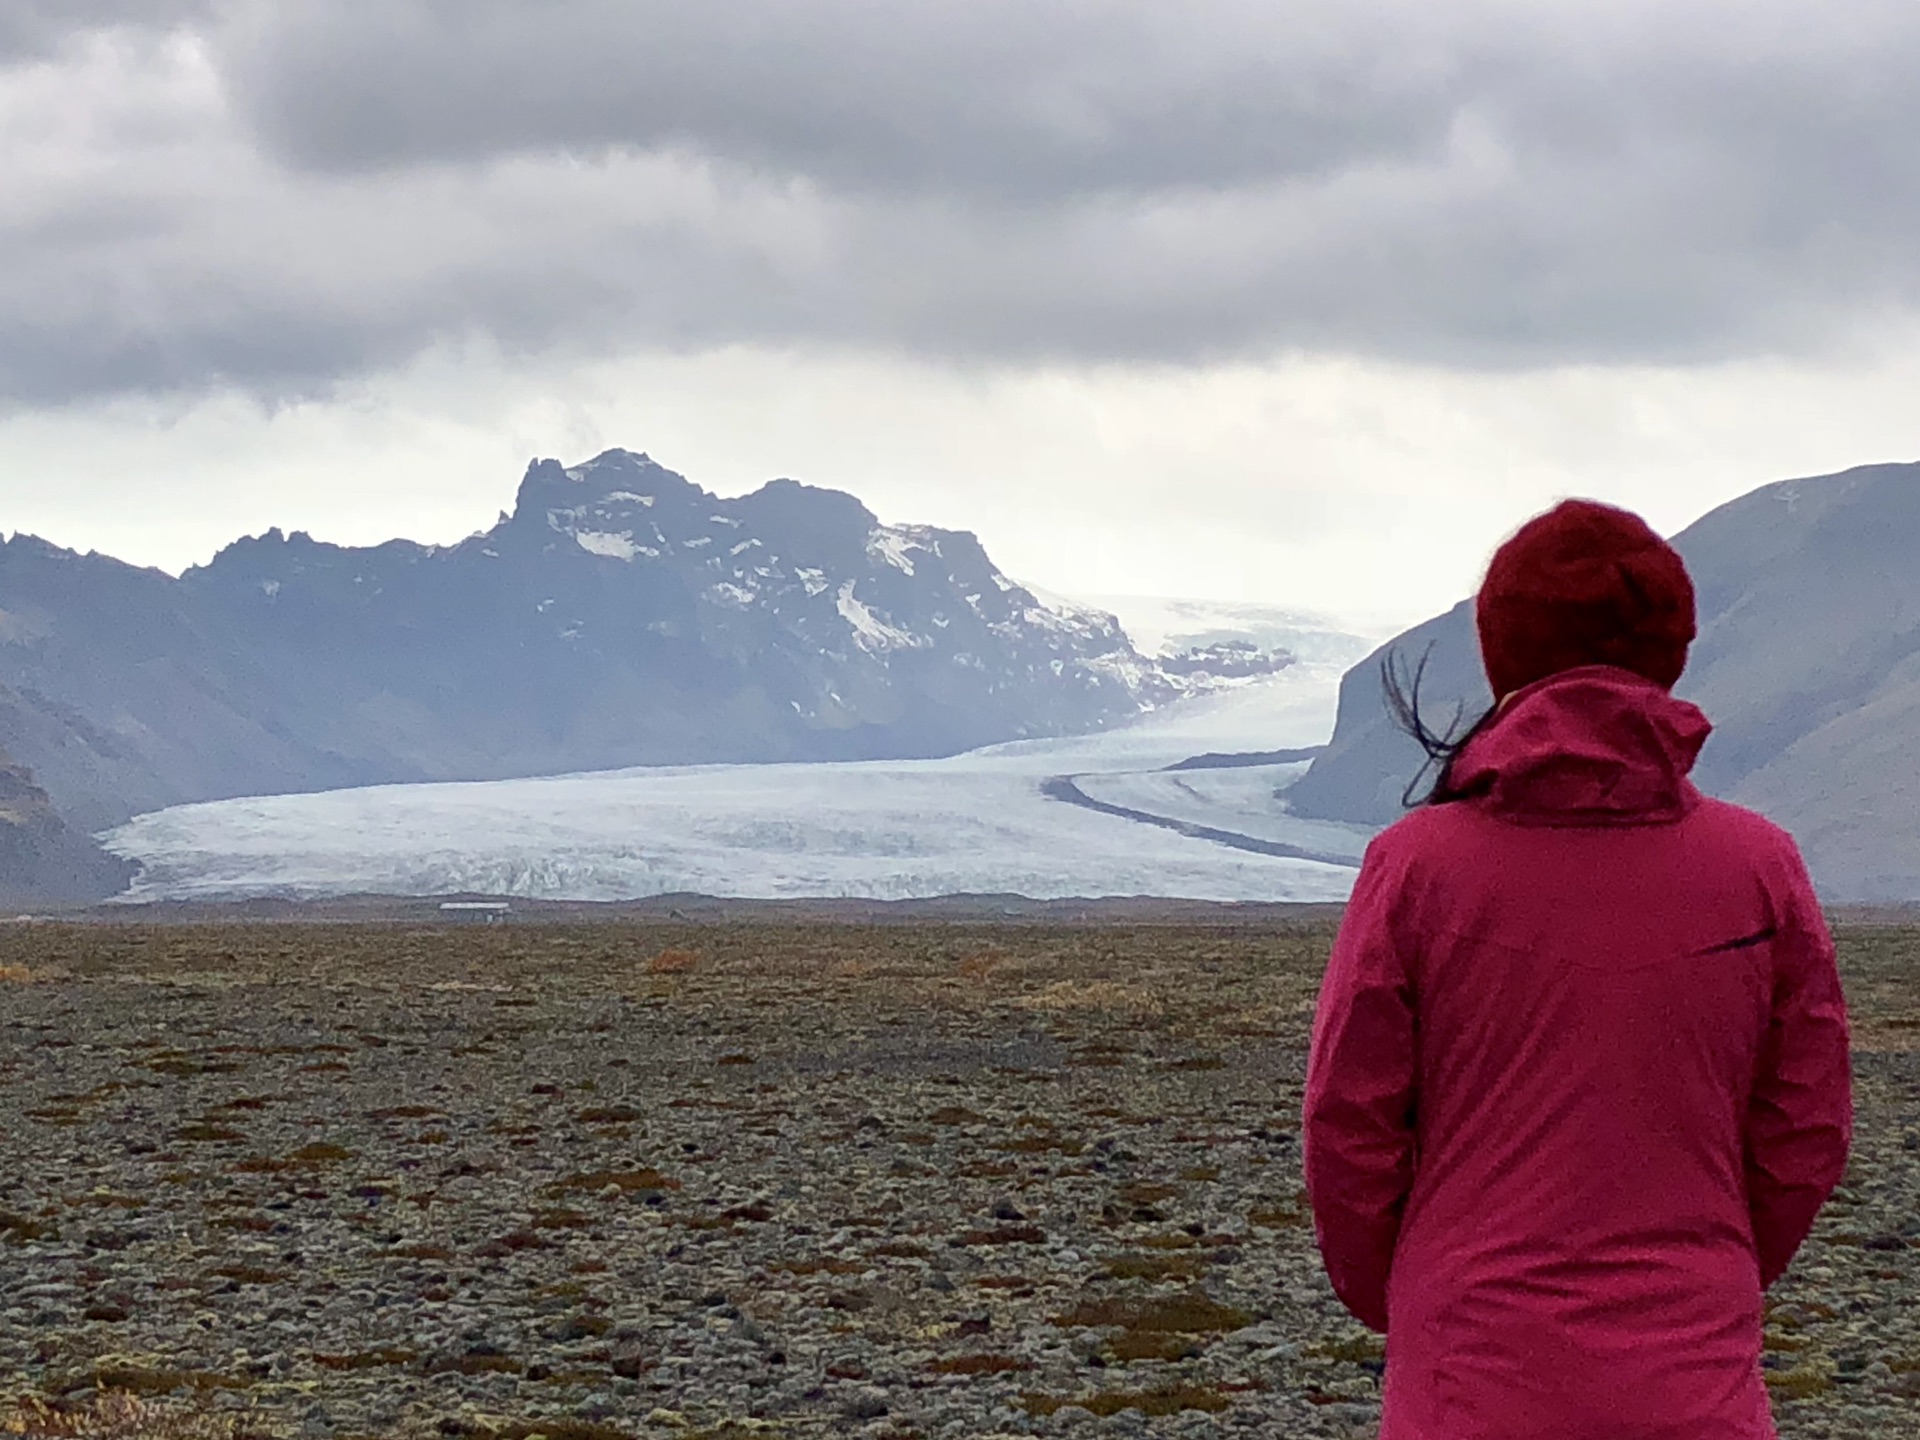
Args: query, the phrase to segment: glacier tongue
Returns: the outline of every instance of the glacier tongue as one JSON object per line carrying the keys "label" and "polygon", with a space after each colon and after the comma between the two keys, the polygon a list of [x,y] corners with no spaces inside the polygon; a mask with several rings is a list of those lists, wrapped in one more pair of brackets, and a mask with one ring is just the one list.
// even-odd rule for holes
{"label": "glacier tongue", "polygon": [[[187,805],[139,817],[105,837],[109,848],[146,868],[126,898],[139,900],[251,895],[432,894],[466,892],[605,901],[680,891],[739,897],[910,898],[962,893],[1016,893],[1038,898],[1139,894],[1218,900],[1339,900],[1354,874],[1345,866],[1245,852],[1048,799],[1040,788],[1050,775],[1148,771],[1199,752],[1316,744],[1330,729],[1337,669],[1304,665],[1256,686],[1183,703],[1136,725],[1086,738],[1014,742],[942,760],[647,768],[522,780],[376,787]],[[1204,822],[1208,794],[1218,794],[1228,830],[1256,811],[1264,833],[1285,833],[1288,820],[1241,779],[1231,787],[1180,789],[1181,802]],[[1159,793],[1151,783],[1116,781],[1134,799]]]}

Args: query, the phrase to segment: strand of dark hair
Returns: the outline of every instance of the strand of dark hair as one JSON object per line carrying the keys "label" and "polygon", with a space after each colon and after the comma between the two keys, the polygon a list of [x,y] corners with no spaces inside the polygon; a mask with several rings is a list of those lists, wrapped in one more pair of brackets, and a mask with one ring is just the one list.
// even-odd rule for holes
{"label": "strand of dark hair", "polygon": [[[1405,658],[1398,649],[1388,651],[1380,666],[1383,695],[1390,719],[1419,745],[1427,758],[1405,787],[1401,799],[1404,808],[1446,803],[1463,798],[1463,793],[1453,787],[1450,774],[1454,757],[1491,722],[1497,707],[1491,707],[1468,723],[1464,702],[1455,702],[1453,714],[1444,728],[1437,728],[1421,710],[1420,690],[1433,649],[1431,641],[1409,671]],[[1432,778],[1424,793],[1418,793],[1430,774]]]}

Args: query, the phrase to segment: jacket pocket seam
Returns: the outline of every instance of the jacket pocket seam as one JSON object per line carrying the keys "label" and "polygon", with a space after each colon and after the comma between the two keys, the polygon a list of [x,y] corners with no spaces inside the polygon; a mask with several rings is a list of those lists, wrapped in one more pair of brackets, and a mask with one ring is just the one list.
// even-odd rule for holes
{"label": "jacket pocket seam", "polygon": [[1692,958],[1733,952],[1763,945],[1777,938],[1778,926],[1769,925],[1756,932],[1712,945],[1690,952]]}

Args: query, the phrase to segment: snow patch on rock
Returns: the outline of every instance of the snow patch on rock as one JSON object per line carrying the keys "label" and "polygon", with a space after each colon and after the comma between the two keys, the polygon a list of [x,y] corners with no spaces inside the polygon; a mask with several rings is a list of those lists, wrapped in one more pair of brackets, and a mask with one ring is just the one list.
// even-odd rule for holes
{"label": "snow patch on rock", "polygon": [[880,619],[871,608],[854,595],[856,581],[848,580],[840,587],[836,601],[837,611],[853,630],[855,643],[870,651],[924,647],[928,643],[926,639]]}
{"label": "snow patch on rock", "polygon": [[582,531],[574,532],[573,537],[579,546],[590,553],[627,562],[631,562],[639,551],[629,532]]}
{"label": "snow patch on rock", "polygon": [[938,554],[938,546],[924,526],[883,526],[874,531],[868,541],[867,554],[879,559],[910,576],[916,574],[914,554]]}

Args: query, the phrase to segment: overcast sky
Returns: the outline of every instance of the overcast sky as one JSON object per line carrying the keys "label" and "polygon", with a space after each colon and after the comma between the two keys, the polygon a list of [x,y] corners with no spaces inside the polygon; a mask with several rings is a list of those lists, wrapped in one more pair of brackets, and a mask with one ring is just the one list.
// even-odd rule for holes
{"label": "overcast sky", "polygon": [[1408,619],[1453,600],[1503,533],[1559,494],[1590,493],[1640,507],[1668,530],[1760,482],[1920,453],[1920,7],[1907,0],[1448,0],[730,0],[0,0],[0,526],[175,569],[272,523],[343,541],[455,538],[491,522],[533,455],[575,460],[623,444],[728,494],[781,474],[855,491],[884,517],[973,528],[1008,571],[1063,592],[1205,594]]}

